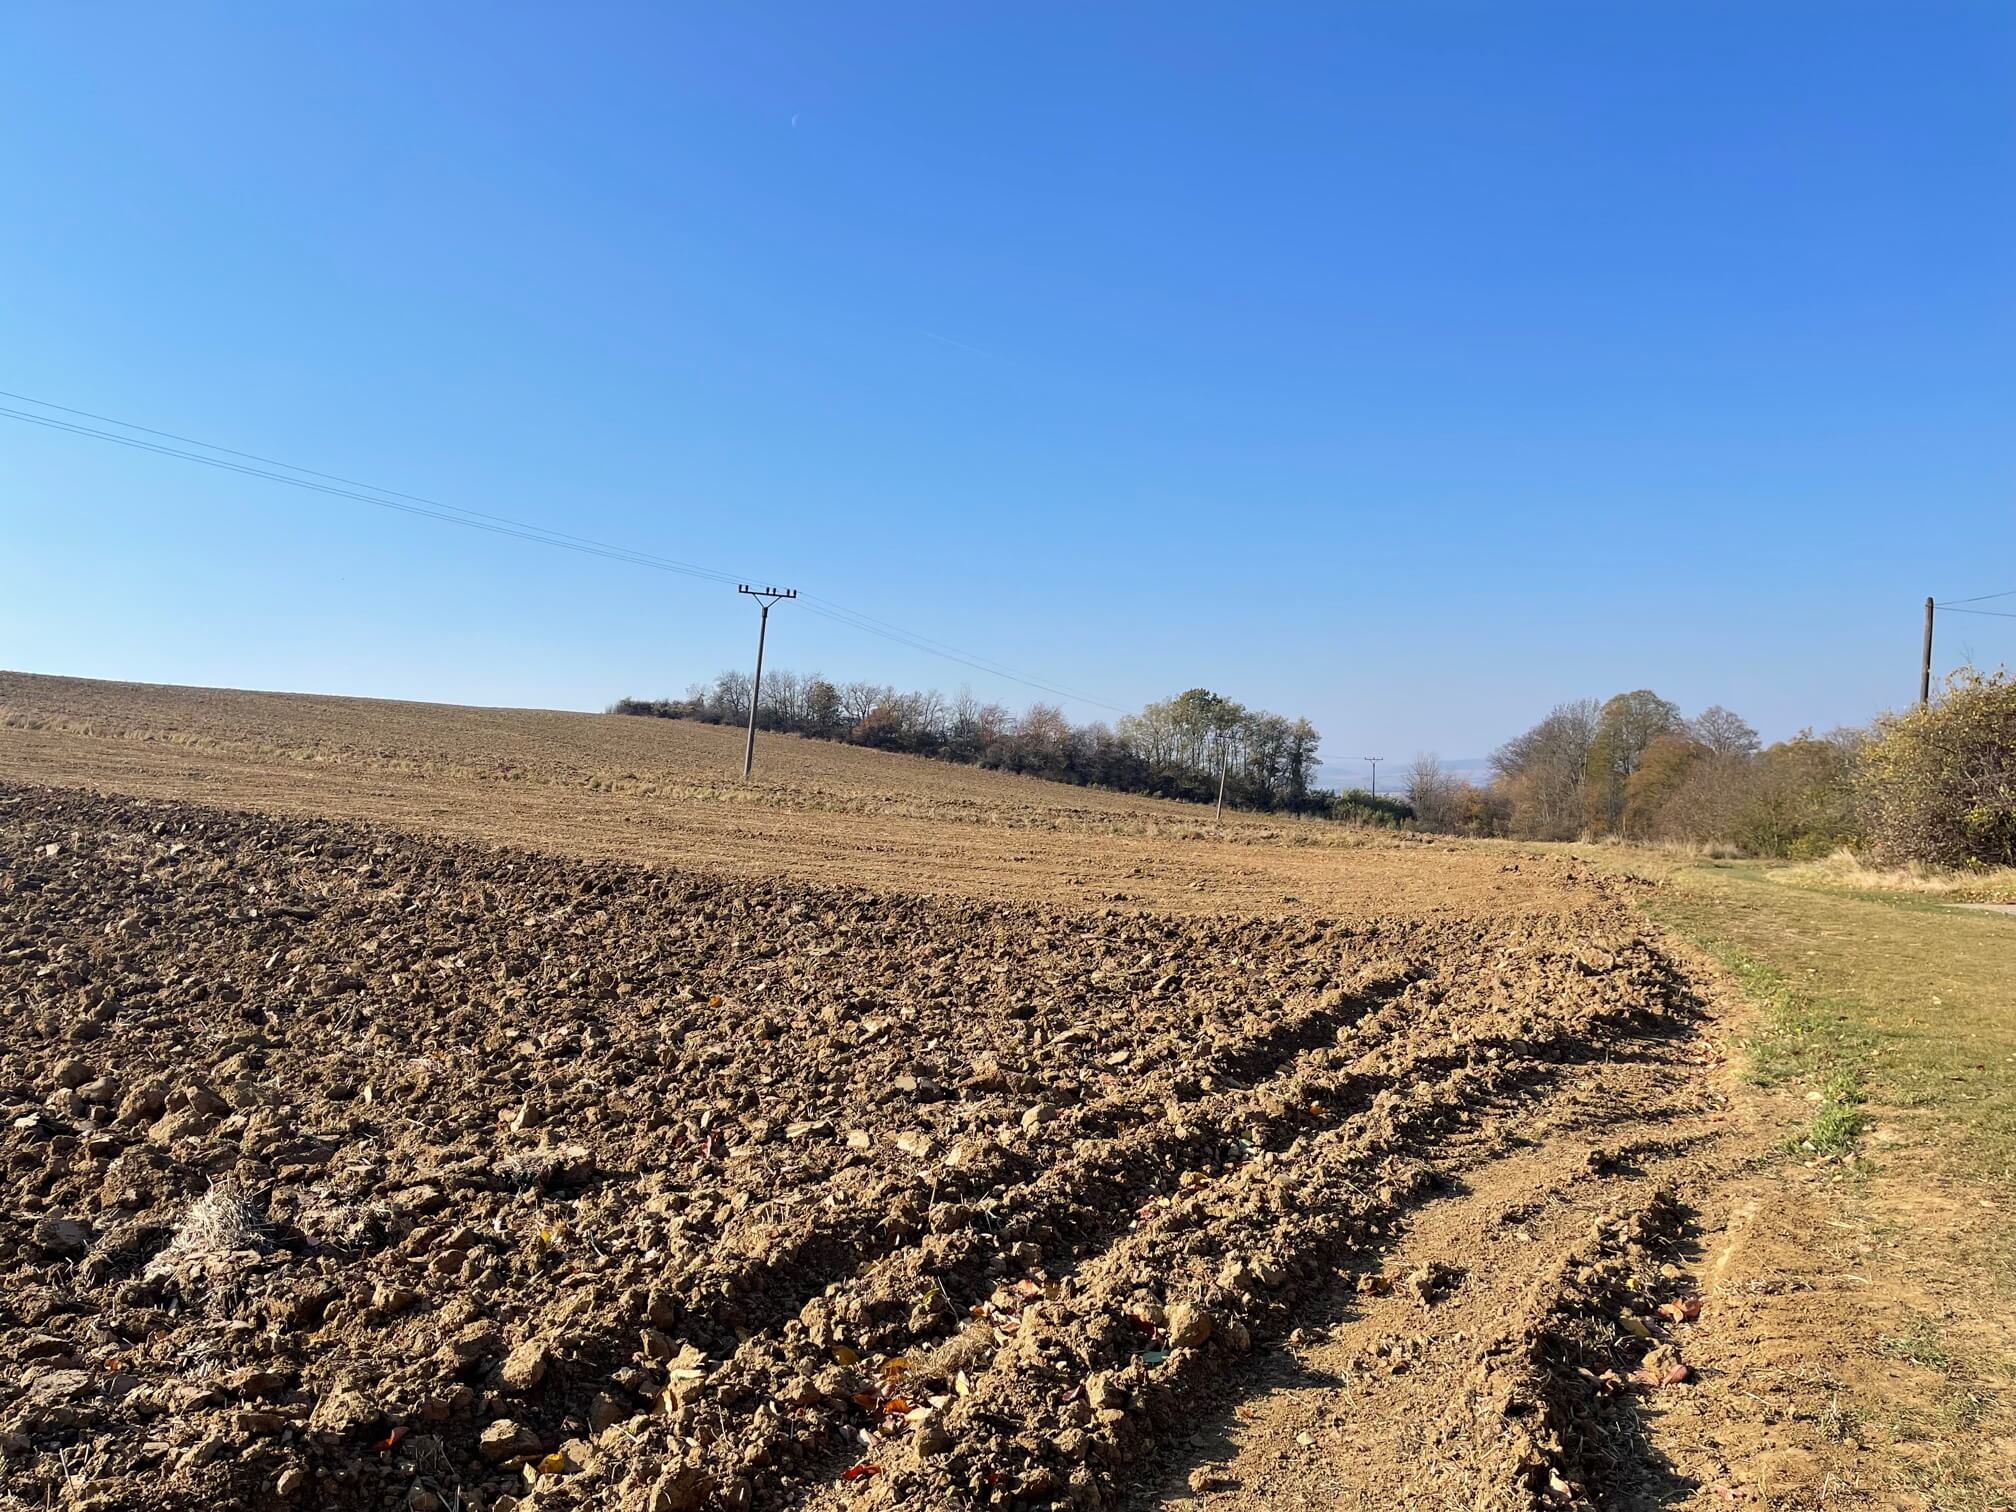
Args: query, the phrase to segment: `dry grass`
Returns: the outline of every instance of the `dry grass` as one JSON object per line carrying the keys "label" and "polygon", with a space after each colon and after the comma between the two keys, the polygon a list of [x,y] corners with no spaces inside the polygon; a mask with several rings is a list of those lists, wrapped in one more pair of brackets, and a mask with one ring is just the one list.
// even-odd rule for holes
{"label": "dry grass", "polygon": [[228,1291],[248,1252],[254,1256],[267,1249],[267,1240],[258,1213],[237,1185],[220,1182],[194,1201],[182,1217],[169,1244],[148,1265],[146,1275],[149,1280],[173,1282],[185,1295],[205,1295]]}
{"label": "dry grass", "polygon": [[1843,888],[1861,891],[1907,893],[1954,900],[1989,901],[2016,901],[2016,868],[1984,868],[1977,870],[1951,870],[1931,868],[1920,864],[1887,868],[1870,866],[1845,848],[1821,860],[1772,869],[1764,874],[1772,881],[1802,886]]}

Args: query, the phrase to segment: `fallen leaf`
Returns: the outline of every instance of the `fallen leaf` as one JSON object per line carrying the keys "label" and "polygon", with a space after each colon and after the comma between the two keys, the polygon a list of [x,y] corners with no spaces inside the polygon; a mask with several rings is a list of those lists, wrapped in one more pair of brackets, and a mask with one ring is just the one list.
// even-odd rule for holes
{"label": "fallen leaf", "polygon": [[376,1452],[388,1452],[400,1442],[406,1435],[408,1431],[404,1426],[392,1428],[385,1438],[372,1446]]}
{"label": "fallen leaf", "polygon": [[1626,1313],[1620,1319],[1621,1326],[1633,1336],[1646,1340],[1652,1340],[1654,1336],[1649,1327],[1637,1316]]}
{"label": "fallen leaf", "polygon": [[956,1394],[961,1397],[965,1397],[971,1394],[972,1389],[970,1381],[966,1373],[962,1370],[956,1374],[954,1384]]}
{"label": "fallen leaf", "polygon": [[851,1466],[842,1472],[842,1480],[853,1480],[865,1478],[881,1473],[882,1468],[878,1463],[862,1462]]}
{"label": "fallen leaf", "polygon": [[877,1407],[878,1398],[874,1392],[863,1391],[853,1394],[851,1399],[864,1410],[872,1411]]}
{"label": "fallen leaf", "polygon": [[833,1357],[838,1364],[844,1367],[852,1367],[858,1363],[858,1354],[856,1350],[845,1343],[836,1345],[833,1351]]}

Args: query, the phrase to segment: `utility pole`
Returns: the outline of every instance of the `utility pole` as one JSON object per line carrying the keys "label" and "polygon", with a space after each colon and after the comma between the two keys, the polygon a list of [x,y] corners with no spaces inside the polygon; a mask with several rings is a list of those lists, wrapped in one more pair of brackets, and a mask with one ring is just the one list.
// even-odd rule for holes
{"label": "utility pole", "polygon": [[753,767],[753,758],[768,615],[772,606],[779,601],[797,598],[796,589],[779,590],[768,586],[758,590],[743,584],[738,586],[738,593],[755,598],[761,606],[758,647],[751,690],[743,779],[746,783],[750,779]]}
{"label": "utility pole", "polygon": [[1935,600],[1929,596],[1925,602],[1925,611],[1919,699],[1921,707],[1929,702],[1933,643]]}
{"label": "utility pole", "polygon": [[1360,758],[1370,762],[1371,772],[1371,785],[1370,796],[1377,798],[1377,766],[1384,756],[1363,756]]}
{"label": "utility pole", "polygon": [[1221,730],[1219,741],[1220,750],[1219,777],[1216,810],[1215,825],[1221,828],[1226,786],[1228,755],[1227,749],[1228,745],[1226,734]]}

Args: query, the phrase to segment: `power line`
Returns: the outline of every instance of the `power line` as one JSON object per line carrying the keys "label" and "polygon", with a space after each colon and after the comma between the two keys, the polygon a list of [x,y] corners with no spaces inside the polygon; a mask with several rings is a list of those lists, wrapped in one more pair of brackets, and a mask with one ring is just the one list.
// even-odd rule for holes
{"label": "power line", "polygon": [[538,526],[524,525],[471,511],[449,512],[452,507],[432,508],[329,485],[171,447],[0,407],[3,417],[197,463],[222,470],[273,481],[315,493],[344,498],[390,510],[576,552],[714,581],[736,582],[736,576],[604,543],[569,537]]}
{"label": "power line", "polygon": [[[2009,597],[2016,597],[2016,589],[1938,603],[1937,608],[1951,608],[1961,605]],[[1988,612],[1986,611],[1968,611],[1972,612]]]}
{"label": "power line", "polygon": [[1939,607],[1948,611],[1990,617],[1999,617],[2016,619],[2016,613],[2005,611],[1991,611],[1962,608],[1951,605],[1940,605]]}
{"label": "power line", "polygon": [[[153,442],[1,406],[0,417],[270,481],[304,490],[542,545],[724,584],[746,582],[748,575],[729,572],[409,493],[2,389],[0,396],[163,439]],[[1130,711],[1037,678],[834,601],[807,595],[806,610],[849,628],[1046,693],[1121,714]],[[196,447],[223,455],[207,456],[183,448]]]}
{"label": "power line", "polygon": [[[540,526],[459,506],[225,446],[0,389],[0,396],[189,445],[363,490],[367,492],[476,518],[558,539],[610,550],[629,551],[624,548]],[[713,574],[713,570],[647,553],[631,553],[695,571]],[[88,428],[79,428],[82,434],[103,435]],[[726,580],[733,574],[714,574]],[[31,418],[9,411],[16,418]]]}

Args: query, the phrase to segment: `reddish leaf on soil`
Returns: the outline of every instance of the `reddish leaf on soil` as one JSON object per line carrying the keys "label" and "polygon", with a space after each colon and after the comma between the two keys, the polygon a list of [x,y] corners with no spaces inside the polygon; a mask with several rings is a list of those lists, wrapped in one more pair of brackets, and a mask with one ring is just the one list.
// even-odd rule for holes
{"label": "reddish leaf on soil", "polygon": [[881,1464],[868,1462],[861,1462],[851,1466],[842,1472],[842,1480],[856,1480],[880,1474],[882,1470]]}

